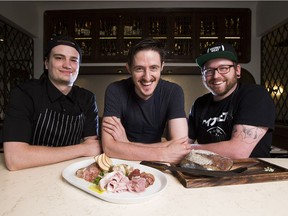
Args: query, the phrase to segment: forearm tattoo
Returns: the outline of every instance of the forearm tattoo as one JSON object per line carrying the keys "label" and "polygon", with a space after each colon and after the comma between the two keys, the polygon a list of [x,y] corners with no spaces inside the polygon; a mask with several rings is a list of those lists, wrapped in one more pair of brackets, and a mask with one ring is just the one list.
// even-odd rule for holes
{"label": "forearm tattoo", "polygon": [[240,136],[242,140],[243,141],[250,144],[254,144],[254,143],[259,141],[262,136],[264,135],[265,131],[263,128],[259,127],[243,125],[240,125],[240,127],[235,128],[233,132],[235,136]]}

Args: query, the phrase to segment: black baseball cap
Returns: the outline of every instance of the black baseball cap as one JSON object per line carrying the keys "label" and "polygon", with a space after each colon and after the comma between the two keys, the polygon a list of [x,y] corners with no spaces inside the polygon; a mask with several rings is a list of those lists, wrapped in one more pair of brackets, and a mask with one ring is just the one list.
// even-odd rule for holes
{"label": "black baseball cap", "polygon": [[47,47],[44,54],[45,57],[48,57],[51,51],[55,46],[62,45],[66,45],[75,48],[78,52],[80,57],[80,61],[81,63],[82,55],[82,51],[80,47],[77,43],[72,37],[66,36],[56,36],[48,42]]}
{"label": "black baseball cap", "polygon": [[216,43],[211,46],[207,48],[208,49],[204,51],[201,56],[200,56],[196,59],[196,63],[202,68],[204,64],[208,61],[212,59],[219,58],[223,58],[228,59],[232,61],[237,63],[238,61],[237,55],[234,48],[233,48],[231,44],[225,43]]}

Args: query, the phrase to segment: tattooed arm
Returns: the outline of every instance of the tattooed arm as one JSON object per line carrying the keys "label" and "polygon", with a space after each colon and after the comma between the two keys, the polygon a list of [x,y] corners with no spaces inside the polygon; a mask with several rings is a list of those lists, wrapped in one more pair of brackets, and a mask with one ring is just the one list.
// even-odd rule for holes
{"label": "tattooed arm", "polygon": [[192,145],[193,149],[200,149],[212,151],[221,155],[229,157],[234,159],[241,158],[248,158],[256,145],[260,141],[267,131],[269,129],[266,127],[259,127],[247,125],[234,125],[232,135],[230,140],[207,144],[203,145],[199,144],[194,144]]}

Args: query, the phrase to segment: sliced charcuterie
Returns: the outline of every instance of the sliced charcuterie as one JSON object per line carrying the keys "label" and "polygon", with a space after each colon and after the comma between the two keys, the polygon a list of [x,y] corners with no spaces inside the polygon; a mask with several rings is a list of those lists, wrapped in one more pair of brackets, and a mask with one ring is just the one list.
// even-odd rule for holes
{"label": "sliced charcuterie", "polygon": [[145,191],[146,188],[154,184],[155,178],[151,173],[142,172],[138,169],[134,169],[134,168],[126,164],[121,164],[113,165],[112,160],[108,156],[103,153],[103,154],[94,157],[95,162],[88,166],[77,170],[76,172],[76,176],[92,183],[96,186],[98,190],[102,192],[105,191],[114,193],[118,193],[126,191],[139,193]]}

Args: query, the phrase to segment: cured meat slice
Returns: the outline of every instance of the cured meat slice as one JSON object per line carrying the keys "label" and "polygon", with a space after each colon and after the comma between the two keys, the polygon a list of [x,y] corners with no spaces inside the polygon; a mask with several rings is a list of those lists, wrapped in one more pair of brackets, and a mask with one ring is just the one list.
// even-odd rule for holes
{"label": "cured meat slice", "polygon": [[76,171],[76,175],[77,177],[85,179],[86,181],[93,182],[96,177],[98,176],[101,171],[99,168],[99,167],[96,162],[94,163],[93,163],[87,167],[79,169]]}
{"label": "cured meat slice", "polygon": [[127,189],[131,192],[138,192],[136,193],[143,192],[145,190],[146,186],[146,179],[141,177],[133,177],[127,184]]}

